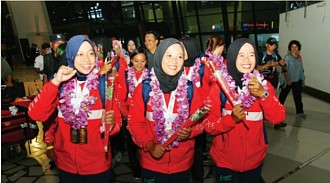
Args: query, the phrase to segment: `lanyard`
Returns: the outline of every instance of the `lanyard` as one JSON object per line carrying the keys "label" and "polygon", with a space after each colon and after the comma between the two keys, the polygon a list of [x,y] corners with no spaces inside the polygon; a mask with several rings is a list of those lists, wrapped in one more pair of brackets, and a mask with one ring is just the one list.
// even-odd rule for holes
{"label": "lanyard", "polygon": [[164,105],[163,105],[165,121],[165,130],[168,131],[172,129],[172,124],[175,119],[177,116],[178,115],[173,113],[173,112],[175,101],[176,90],[172,92],[171,91],[170,100],[167,107],[166,108],[166,103],[165,99],[164,94],[162,96]]}
{"label": "lanyard", "polygon": [[139,78],[139,80],[136,79],[136,77],[134,77],[134,87],[137,87],[138,84],[142,82],[142,77],[143,79],[142,75],[143,77],[143,72]]}
{"label": "lanyard", "polygon": [[82,102],[84,97],[88,95],[89,95],[89,90],[87,88],[87,83],[84,84],[83,89],[81,89],[80,84],[84,83],[83,82],[75,80],[75,93],[71,95],[73,95],[71,99],[71,101],[75,114],[78,114],[79,112],[80,106]]}

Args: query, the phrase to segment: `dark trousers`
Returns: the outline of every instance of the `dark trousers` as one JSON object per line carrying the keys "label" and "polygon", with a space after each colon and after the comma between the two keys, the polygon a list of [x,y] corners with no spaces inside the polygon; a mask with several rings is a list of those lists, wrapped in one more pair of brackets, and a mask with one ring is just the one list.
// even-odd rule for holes
{"label": "dark trousers", "polygon": [[284,105],[286,99],[291,89],[292,89],[296,111],[297,115],[299,113],[304,113],[303,108],[302,98],[301,94],[302,90],[302,81],[300,80],[297,82],[292,82],[292,84],[287,86],[281,90],[279,97],[280,103]]}
{"label": "dark trousers", "polygon": [[142,176],[142,183],[188,183],[189,175],[189,170],[177,173],[170,174],[166,174],[153,171],[145,169],[142,168],[142,172],[141,170]]}
{"label": "dark trousers", "polygon": [[128,156],[131,169],[132,169],[133,175],[135,177],[140,177],[141,175],[141,169],[139,161],[139,157],[138,148],[136,144],[133,141],[130,133],[128,131],[126,132],[127,142]]}
{"label": "dark trousers", "polygon": [[216,181],[216,183],[259,183],[261,180],[261,173],[262,165],[261,165],[255,169],[244,172],[237,172],[230,169],[225,168],[215,167]]}
{"label": "dark trousers", "polygon": [[194,159],[194,163],[191,169],[192,179],[198,181],[203,181],[204,173],[203,156],[203,142],[204,134],[200,134],[195,137],[195,148]]}
{"label": "dark trousers", "polygon": [[98,183],[109,183],[110,181],[110,170],[107,171],[102,173],[89,175],[83,175],[73,174],[66,172],[62,170],[59,170],[59,175],[60,183]]}
{"label": "dark trousers", "polygon": [[125,134],[130,132],[126,131],[127,122],[126,120],[122,120],[122,125],[119,132],[115,135],[110,137],[111,142],[112,154],[114,157],[116,153],[119,152],[123,153],[126,149],[125,150],[125,145],[123,145],[125,141]]}

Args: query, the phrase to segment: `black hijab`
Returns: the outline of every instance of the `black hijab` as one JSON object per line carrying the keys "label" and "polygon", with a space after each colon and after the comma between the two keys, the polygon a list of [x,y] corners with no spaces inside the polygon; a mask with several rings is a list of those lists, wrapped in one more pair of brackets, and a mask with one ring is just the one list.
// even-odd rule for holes
{"label": "black hijab", "polygon": [[182,69],[174,76],[169,76],[163,71],[162,66],[162,60],[165,53],[168,48],[169,47],[174,44],[178,44],[184,49],[183,45],[182,44],[179,40],[172,38],[167,38],[162,41],[158,46],[155,52],[154,57],[154,70],[157,78],[160,83],[160,89],[165,93],[170,93],[170,92],[175,90],[178,84],[178,81],[182,73],[183,69],[183,66]]}
{"label": "black hijab", "polygon": [[199,55],[201,51],[200,46],[198,42],[195,38],[191,37],[183,37],[181,40],[186,50],[188,55],[188,59],[184,61],[184,66],[190,67],[194,65],[195,61],[195,60]]}
{"label": "black hijab", "polygon": [[246,43],[248,43],[252,45],[255,53],[256,62],[255,65],[255,69],[257,66],[257,59],[258,61],[257,54],[257,50],[253,42],[246,38],[239,38],[230,44],[230,45],[227,52],[227,62],[228,62],[227,66],[229,74],[232,76],[235,81],[236,85],[242,88],[242,83],[243,73],[239,72],[236,66],[236,61],[238,54],[238,53],[242,46]]}

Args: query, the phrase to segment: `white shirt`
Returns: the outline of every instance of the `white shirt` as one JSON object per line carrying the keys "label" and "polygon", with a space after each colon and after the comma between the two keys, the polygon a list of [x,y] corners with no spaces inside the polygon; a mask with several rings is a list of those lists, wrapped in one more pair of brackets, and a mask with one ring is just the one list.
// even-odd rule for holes
{"label": "white shirt", "polygon": [[[42,70],[43,72],[44,66],[43,62],[44,58],[43,60],[43,55],[40,55],[36,57],[35,60],[34,64],[34,68],[39,68],[41,72]],[[40,75],[40,79],[43,80],[43,74],[38,74]]]}

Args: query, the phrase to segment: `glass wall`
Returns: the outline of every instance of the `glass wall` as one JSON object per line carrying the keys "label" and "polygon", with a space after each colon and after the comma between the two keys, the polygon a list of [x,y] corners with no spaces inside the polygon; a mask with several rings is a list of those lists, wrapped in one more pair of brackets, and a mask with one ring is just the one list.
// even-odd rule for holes
{"label": "glass wall", "polygon": [[277,1],[177,1],[115,1],[65,2],[54,2],[46,2],[49,13],[50,20],[53,27],[66,25],[69,27],[68,23],[86,22],[91,23],[90,30],[99,33],[118,34],[122,37],[142,36],[145,31],[152,29],[157,31],[166,36],[177,37],[183,34],[187,34],[196,37],[201,41],[201,45],[205,46],[206,39],[213,34],[222,35],[228,43],[238,37],[248,37],[257,43],[259,48],[262,48],[263,42],[267,39],[268,35],[278,34],[279,18],[279,14],[287,10],[305,6],[306,2],[289,1],[291,2]]}

